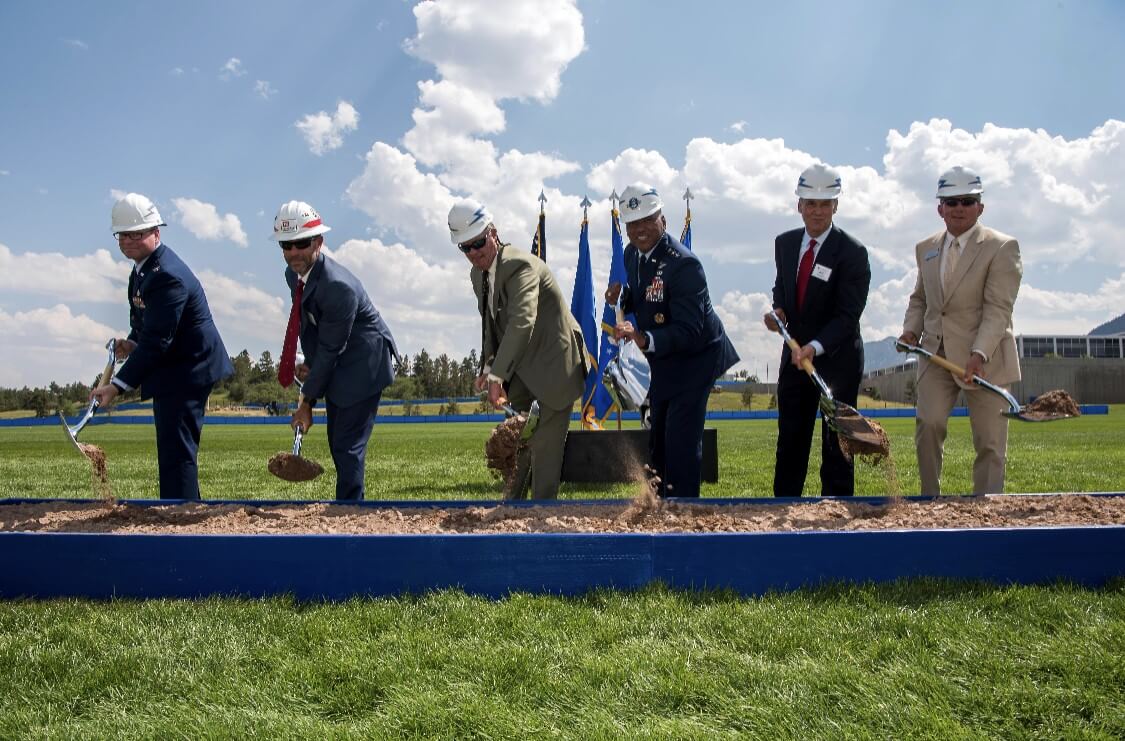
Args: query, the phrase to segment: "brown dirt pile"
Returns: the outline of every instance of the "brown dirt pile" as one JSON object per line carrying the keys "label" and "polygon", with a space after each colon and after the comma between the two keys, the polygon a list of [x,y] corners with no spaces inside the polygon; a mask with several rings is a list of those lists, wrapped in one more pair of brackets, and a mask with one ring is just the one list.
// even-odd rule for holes
{"label": "brown dirt pile", "polygon": [[1081,416],[1081,412],[1077,402],[1064,390],[1059,389],[1047,392],[1037,397],[1033,402],[1022,409],[1022,415],[1035,419],[1052,419]]}
{"label": "brown dirt pile", "polygon": [[269,459],[267,467],[270,473],[284,480],[292,482],[300,482],[312,480],[323,473],[324,469],[319,463],[300,456],[295,456],[288,452],[280,452]]}
{"label": "brown dirt pile", "polygon": [[0,505],[0,531],[202,534],[446,534],[475,533],[620,533],[633,532],[680,533],[1012,527],[1125,525],[1125,497],[1095,497],[1081,494],[978,497],[950,497],[921,501],[893,498],[886,505],[834,500],[779,505],[769,504],[724,505],[625,501],[607,505],[576,504],[536,507],[499,505],[461,508],[423,507],[366,507],[326,503],[267,505],[211,505],[200,503],[143,506],[126,504],[52,502]]}

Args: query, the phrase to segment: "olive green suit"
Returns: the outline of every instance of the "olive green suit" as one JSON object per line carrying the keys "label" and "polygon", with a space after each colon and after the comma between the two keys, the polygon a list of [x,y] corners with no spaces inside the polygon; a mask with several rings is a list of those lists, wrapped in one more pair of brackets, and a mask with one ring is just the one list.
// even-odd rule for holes
{"label": "olive green suit", "polygon": [[528,410],[533,399],[539,401],[541,418],[530,443],[532,458],[532,496],[537,499],[557,497],[565,440],[574,402],[582,395],[586,371],[584,345],[580,328],[570,312],[562,292],[546,264],[535,256],[505,245],[498,250],[494,282],[490,289],[493,294],[495,317],[491,317],[482,295],[482,271],[472,268],[471,279],[484,325],[484,337],[481,357],[492,373],[504,380],[510,402],[519,412]]}

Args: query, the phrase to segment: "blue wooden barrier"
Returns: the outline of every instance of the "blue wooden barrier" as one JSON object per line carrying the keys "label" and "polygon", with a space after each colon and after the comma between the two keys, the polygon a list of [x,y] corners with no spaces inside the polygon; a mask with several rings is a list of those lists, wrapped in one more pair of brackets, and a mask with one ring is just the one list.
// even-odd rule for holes
{"label": "blue wooden barrier", "polygon": [[[0,571],[0,598],[196,598],[217,595],[256,597],[290,594],[301,600],[340,600],[456,588],[495,599],[516,592],[576,595],[596,588],[635,589],[656,581],[681,589],[724,588],[749,596],[834,582],[879,582],[916,577],[982,580],[998,584],[1069,582],[1096,588],[1125,575],[1125,526],[753,533],[656,534],[307,535],[151,535],[0,532],[0,559],[11,566]],[[496,504],[496,502],[365,502],[369,507],[458,507]],[[712,502],[783,503],[791,500],[707,500]],[[258,507],[292,502],[238,502]]]}
{"label": "blue wooden barrier", "polygon": [[[456,415],[423,415],[401,416],[381,415],[376,418],[376,424],[467,422],[486,422],[497,423],[505,418],[500,414],[460,414]],[[228,417],[214,414],[206,417],[205,424],[210,425],[220,424],[224,425],[289,424],[289,416],[259,417]],[[705,416],[709,420],[731,420],[778,419],[777,410],[753,411],[711,411]],[[89,424],[152,424],[153,416],[113,414],[93,417]],[[912,408],[860,409],[863,415],[869,418],[914,418],[916,410]],[[0,427],[47,426],[59,424],[57,416],[41,418],[30,418],[0,419]],[[1079,405],[1083,415],[1109,415],[1109,405]],[[958,407],[952,410],[951,417],[968,417],[968,408]],[[627,412],[622,415],[624,421],[639,421],[638,412]],[[313,420],[319,424],[326,424],[326,415],[316,415]],[[572,421],[580,421],[580,415],[576,412],[571,416]],[[76,416],[67,420],[73,425],[80,418]]]}

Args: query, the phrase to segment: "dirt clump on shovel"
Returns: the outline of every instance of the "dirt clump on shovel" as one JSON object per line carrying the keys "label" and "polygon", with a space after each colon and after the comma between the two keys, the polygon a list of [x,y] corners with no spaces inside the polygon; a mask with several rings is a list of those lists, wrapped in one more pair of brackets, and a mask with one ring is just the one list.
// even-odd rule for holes
{"label": "dirt clump on shovel", "polygon": [[320,464],[300,456],[296,456],[289,452],[280,452],[269,459],[267,466],[270,473],[284,480],[292,482],[302,482],[311,480],[322,474],[324,470]]}
{"label": "dirt clump on shovel", "polygon": [[1036,418],[1081,417],[1080,409],[1076,401],[1065,390],[1057,389],[1041,394],[1030,404],[1023,408],[1021,412],[1022,416]]}
{"label": "dirt clump on shovel", "polygon": [[107,460],[104,450],[96,445],[84,443],[77,443],[80,450],[91,463],[91,472],[94,492],[103,500],[112,501],[113,499],[108,475]]}
{"label": "dirt clump on shovel", "polygon": [[845,416],[838,414],[836,422],[846,429],[850,426],[856,427],[859,434],[870,438],[870,433],[865,428],[869,428],[874,434],[874,439],[862,439],[837,432],[840,449],[848,460],[858,457],[873,465],[877,465],[884,459],[890,457],[890,443],[888,435],[882,426],[875,422],[858,416]]}
{"label": "dirt clump on shovel", "polygon": [[504,480],[505,488],[509,487],[515,474],[517,463],[517,458],[521,442],[520,436],[527,421],[526,415],[518,415],[506,419],[496,426],[485,443],[484,450],[488,468],[492,471],[493,475]]}

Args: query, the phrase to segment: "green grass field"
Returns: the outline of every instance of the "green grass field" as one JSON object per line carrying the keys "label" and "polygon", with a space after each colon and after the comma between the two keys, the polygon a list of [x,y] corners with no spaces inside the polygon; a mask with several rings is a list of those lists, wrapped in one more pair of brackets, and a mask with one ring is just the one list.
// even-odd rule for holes
{"label": "green grass field", "polygon": [[[420,596],[323,604],[288,600],[0,601],[0,738],[624,738],[1121,739],[1125,731],[1125,580],[1098,591],[1067,586],[1007,587],[928,581],[815,589],[748,599],[725,593],[681,593],[654,586],[638,593],[598,592],[577,598],[519,595],[493,602],[450,591]],[[500,491],[485,469],[481,451],[488,424],[377,425],[368,456],[368,498],[493,499]],[[1110,416],[1010,428],[1009,491],[1125,491],[1125,429],[1115,408]],[[265,472],[265,459],[290,443],[287,426],[213,426],[205,429],[201,463],[204,498],[332,498],[333,478],[321,428],[314,428],[304,451],[330,469],[318,482],[285,485]],[[90,497],[87,465],[54,428],[0,428],[0,497]],[[703,487],[706,496],[766,495],[771,487],[775,426],[772,421],[719,422],[720,483]],[[82,438],[106,448],[116,496],[136,498],[156,496],[153,432],[147,425],[91,427]],[[968,489],[971,446],[967,420],[952,420],[946,478],[954,492]],[[917,489],[910,420],[887,420],[905,494]],[[632,486],[564,486],[565,497],[630,496]],[[882,473],[864,468],[857,474],[860,493],[885,493]]]}

